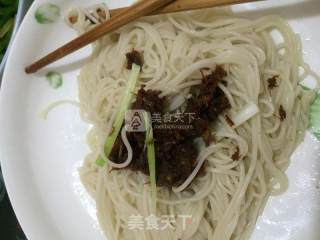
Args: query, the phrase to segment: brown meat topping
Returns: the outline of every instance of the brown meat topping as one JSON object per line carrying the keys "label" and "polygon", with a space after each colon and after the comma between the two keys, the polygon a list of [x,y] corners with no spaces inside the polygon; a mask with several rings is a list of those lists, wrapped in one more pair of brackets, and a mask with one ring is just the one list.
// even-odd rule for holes
{"label": "brown meat topping", "polygon": [[75,24],[78,20],[78,16],[70,16],[69,19],[70,23]]}
{"label": "brown meat topping", "polygon": [[225,119],[227,123],[230,127],[233,127],[235,125],[231,118],[227,115],[225,115]]}
{"label": "brown meat topping", "polygon": [[105,10],[104,10],[100,8],[99,7],[96,11],[99,16],[100,17],[104,20],[106,20],[107,16]]}
{"label": "brown meat topping", "polygon": [[126,54],[127,62],[127,69],[132,69],[132,64],[135,63],[135,64],[140,66],[142,69],[144,62],[144,61],[143,57],[141,53],[133,49],[132,51]]}
{"label": "brown meat topping", "polygon": [[239,147],[237,147],[235,152],[234,153],[231,158],[232,158],[232,160],[236,161],[240,160],[240,151]]}
{"label": "brown meat topping", "polygon": [[286,112],[283,107],[284,106],[280,105],[279,110],[279,116],[281,121],[284,121],[286,118]]}
{"label": "brown meat topping", "polygon": [[[195,138],[202,137],[209,145],[213,140],[213,136],[208,135],[210,124],[217,119],[220,114],[230,107],[229,102],[223,92],[217,85],[226,75],[225,71],[219,66],[215,71],[203,77],[202,83],[198,88],[198,94],[194,94],[187,102],[185,108],[185,113],[193,113],[193,118],[190,119],[187,114],[182,114],[182,121],[178,121],[174,123],[177,128],[161,128],[161,123],[153,122],[154,139],[155,147],[157,185],[170,187],[179,185],[184,182],[194,169],[199,152],[194,142]],[[148,111],[151,115],[156,114],[165,115],[166,99],[159,96],[161,92],[157,91],[147,90],[143,87],[138,92],[135,102],[132,104],[131,109]],[[127,136],[133,151],[133,159],[129,167],[132,171],[139,171],[147,175],[149,174],[148,163],[145,144],[145,132],[127,132]],[[123,163],[127,158],[127,151],[119,135],[110,155],[110,160],[116,163]],[[190,128],[181,128],[185,124],[189,124]],[[204,166],[198,175],[206,171]]]}
{"label": "brown meat topping", "polygon": [[274,76],[272,77],[267,80],[268,82],[268,89],[271,90],[275,88],[276,87],[278,87],[277,82],[277,80],[279,76]]}
{"label": "brown meat topping", "polygon": [[216,141],[215,137],[210,130],[209,128],[208,130],[207,130],[203,133],[202,137],[207,147],[208,146],[210,145],[210,144],[215,142]]}

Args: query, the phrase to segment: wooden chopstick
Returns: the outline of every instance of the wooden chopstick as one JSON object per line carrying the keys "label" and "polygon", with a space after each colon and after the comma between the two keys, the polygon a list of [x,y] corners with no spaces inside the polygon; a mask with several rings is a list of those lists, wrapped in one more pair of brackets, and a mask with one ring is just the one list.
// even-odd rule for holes
{"label": "wooden chopstick", "polygon": [[[264,1],[262,0],[176,0],[176,1],[156,10],[150,14],[148,15],[153,15],[171,13],[183,11],[200,9],[213,7],[222,6],[241,3],[259,1]],[[116,9],[110,10],[111,16],[115,16],[121,13],[124,13],[122,12],[128,8],[120,8]]]}
{"label": "wooden chopstick", "polygon": [[116,9],[111,11],[112,18],[71,41],[51,53],[25,68],[25,72],[29,74],[34,73],[46,66],[78,50],[95,41],[106,34],[115,30],[134,20],[147,15],[176,12],[188,10],[192,10],[225,5],[244,3],[247,2],[260,1],[262,0],[140,0],[139,2],[130,7],[126,8]]}
{"label": "wooden chopstick", "polygon": [[40,69],[60,59],[93,42],[98,39],[104,35],[121,27],[132,21],[149,14],[162,7],[174,1],[175,0],[147,0],[145,1],[141,1],[126,9],[120,14],[114,17],[108,21],[99,25],[75,39],[61,47],[27,67],[26,66],[25,72],[29,74],[37,72]]}

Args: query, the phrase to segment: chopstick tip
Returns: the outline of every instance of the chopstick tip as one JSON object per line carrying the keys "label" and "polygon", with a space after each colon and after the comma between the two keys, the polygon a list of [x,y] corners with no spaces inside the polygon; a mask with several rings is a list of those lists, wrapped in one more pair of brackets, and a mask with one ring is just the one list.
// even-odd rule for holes
{"label": "chopstick tip", "polygon": [[36,72],[36,71],[33,67],[33,65],[29,65],[31,66],[27,66],[25,69],[25,73],[27,74],[31,74]]}

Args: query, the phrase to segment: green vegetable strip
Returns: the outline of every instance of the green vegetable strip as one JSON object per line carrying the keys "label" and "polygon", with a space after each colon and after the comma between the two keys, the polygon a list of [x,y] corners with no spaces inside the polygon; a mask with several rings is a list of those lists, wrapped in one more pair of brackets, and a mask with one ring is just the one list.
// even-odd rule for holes
{"label": "green vegetable strip", "polygon": [[156,182],[156,167],[155,150],[154,139],[153,134],[152,123],[151,123],[149,114],[145,111],[144,116],[146,131],[146,139],[147,153],[149,169],[150,176],[151,190],[152,208],[154,212],[155,214],[156,212],[156,203],[157,199]]}
{"label": "green vegetable strip", "polygon": [[6,7],[0,8],[0,16],[14,15],[17,9],[16,6],[8,6],[10,7]]}
{"label": "green vegetable strip", "polygon": [[10,18],[4,25],[0,30],[0,38],[3,38],[12,28],[14,24],[14,19],[12,18]]}
{"label": "green vegetable strip", "polygon": [[[134,93],[134,91],[138,82],[138,78],[141,70],[140,66],[133,64],[128,84],[126,88],[125,93],[115,120],[112,130],[111,134],[107,137],[104,147],[104,152],[107,158],[110,154],[116,139],[119,134],[121,127],[123,123],[126,111],[129,109]],[[97,166],[102,166],[106,163],[100,155],[96,161]]]}
{"label": "green vegetable strip", "polygon": [[304,90],[309,91],[307,90],[311,90],[312,89],[306,86],[302,83],[299,83],[299,84],[303,89]]}
{"label": "green vegetable strip", "polygon": [[0,0],[0,4],[7,5],[17,5],[18,1],[14,0]]}
{"label": "green vegetable strip", "polygon": [[0,39],[0,53],[3,52],[6,48],[10,41],[10,40],[12,33],[12,28],[5,36],[4,38]]}
{"label": "green vegetable strip", "polygon": [[320,140],[320,96],[318,93],[316,97],[316,98],[310,108],[309,119],[310,117],[310,126],[311,130],[316,137]]}
{"label": "green vegetable strip", "polygon": [[13,31],[14,23],[14,14],[15,16],[17,10],[18,2],[17,0],[0,0],[0,62],[2,62],[6,49],[10,41],[11,36]]}

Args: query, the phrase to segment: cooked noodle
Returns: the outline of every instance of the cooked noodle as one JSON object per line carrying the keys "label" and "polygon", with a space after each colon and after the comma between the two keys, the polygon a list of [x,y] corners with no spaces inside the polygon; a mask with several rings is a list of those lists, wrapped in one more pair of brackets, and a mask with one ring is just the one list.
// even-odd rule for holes
{"label": "cooked noodle", "polygon": [[[81,114],[84,120],[95,125],[87,137],[91,150],[80,170],[81,179],[84,185],[96,202],[99,222],[106,236],[111,240],[129,239],[146,240],[190,239],[195,240],[248,240],[269,196],[283,193],[288,188],[288,179],[284,172],[289,164],[289,158],[297,146],[302,140],[308,124],[308,113],[310,104],[314,97],[314,91],[304,91],[299,83],[310,75],[319,80],[317,76],[303,60],[299,36],[293,32],[287,22],[277,16],[268,16],[255,20],[241,18],[207,9],[206,11],[149,17],[131,23],[119,30],[106,36],[95,43],[91,61],[84,66],[79,77],[79,83]],[[98,167],[94,162],[102,152],[105,139],[112,130],[112,126],[128,77],[125,54],[135,49],[143,53],[145,61],[140,77],[140,85],[144,84],[146,89],[161,90],[163,96],[169,97],[171,103],[170,111],[179,108],[187,99],[192,86],[200,84],[200,69],[205,68],[215,69],[216,65],[222,65],[227,72],[227,87],[221,86],[233,108],[227,113],[231,116],[236,116],[249,104],[253,103],[259,107],[259,112],[237,127],[230,127],[222,117],[218,121],[212,129],[217,142],[203,149],[200,155],[204,156],[207,164],[205,174],[195,179],[187,190],[177,193],[167,188],[157,187],[157,215],[175,215],[174,229],[168,228],[162,231],[141,231],[128,229],[128,219],[134,215],[149,216],[152,212],[150,193],[151,187],[148,183],[148,176],[128,170],[110,171],[111,166]],[[79,33],[83,32],[96,23],[85,20],[86,11],[72,10],[79,15],[79,21],[74,26]],[[184,229],[180,215],[192,215],[194,222]],[[271,90],[268,87],[268,79],[278,75],[278,86]],[[281,121],[278,110],[281,105],[286,110],[286,119]],[[235,161],[231,158],[237,146],[241,160]],[[282,40],[276,42],[272,36],[275,31],[282,36]],[[299,72],[299,68],[304,69],[303,73]]]}

